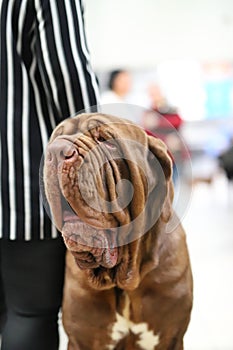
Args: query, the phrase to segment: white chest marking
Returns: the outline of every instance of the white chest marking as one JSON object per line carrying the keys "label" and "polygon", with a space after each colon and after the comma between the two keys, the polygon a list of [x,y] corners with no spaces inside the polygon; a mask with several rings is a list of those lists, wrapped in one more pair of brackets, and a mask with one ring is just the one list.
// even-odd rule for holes
{"label": "white chest marking", "polygon": [[124,308],[123,312],[123,316],[117,313],[116,316],[116,322],[113,324],[111,337],[114,344],[107,347],[108,350],[113,350],[117,342],[124,338],[130,331],[134,334],[139,336],[139,340],[137,341],[137,345],[139,345],[142,350],[154,350],[154,347],[159,344],[159,335],[155,335],[152,330],[149,330],[147,323],[140,323],[136,324],[129,320],[129,298],[127,298],[125,310]]}

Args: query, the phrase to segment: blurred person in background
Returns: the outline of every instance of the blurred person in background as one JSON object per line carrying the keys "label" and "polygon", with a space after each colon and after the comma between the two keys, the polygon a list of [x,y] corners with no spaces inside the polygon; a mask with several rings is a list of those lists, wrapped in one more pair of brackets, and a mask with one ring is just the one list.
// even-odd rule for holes
{"label": "blurred person in background", "polygon": [[82,0],[1,0],[0,6],[1,34],[0,39],[1,51],[0,70],[1,74],[0,117],[0,289],[0,331],[2,338],[1,350],[55,350],[59,349],[58,314],[62,299],[65,249],[62,239],[46,214],[39,192],[39,170],[41,157],[53,128],[64,119],[83,109],[97,104],[98,91],[95,76],[91,68],[84,30]]}
{"label": "blurred person in background", "polygon": [[137,106],[128,103],[128,96],[131,91],[132,87],[132,80],[131,73],[128,71],[123,69],[119,69],[111,72],[109,76],[108,85],[108,90],[103,92],[101,96],[101,102],[102,104],[101,109],[103,113],[115,115],[133,122],[139,125],[140,121],[140,116],[141,114]]}
{"label": "blurred person in background", "polygon": [[184,150],[182,143],[179,136],[179,131],[183,121],[176,108],[170,105],[162,92],[160,87],[155,84],[151,84],[148,88],[148,93],[150,101],[150,106],[148,110],[143,114],[142,121],[142,125],[145,129],[150,131],[157,137],[161,138],[166,144],[173,158],[173,179],[176,184],[178,174],[177,173],[177,167],[181,165],[185,156],[186,150]]}
{"label": "blurred person in background", "polygon": [[131,75],[127,70],[119,69],[111,72],[109,76],[108,86],[108,90],[102,93],[101,98],[101,104],[118,103],[122,103],[126,102],[126,98],[129,93],[131,89],[132,83]]}

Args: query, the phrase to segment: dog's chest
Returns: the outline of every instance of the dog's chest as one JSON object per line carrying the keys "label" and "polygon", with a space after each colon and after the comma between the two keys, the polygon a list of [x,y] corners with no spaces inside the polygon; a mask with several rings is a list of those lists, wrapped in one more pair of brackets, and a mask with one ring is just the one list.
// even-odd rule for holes
{"label": "dog's chest", "polygon": [[135,336],[135,343],[139,349],[146,350],[154,350],[155,346],[159,344],[159,335],[154,333],[154,331],[149,328],[149,324],[146,322],[133,322],[131,312],[131,303],[128,295],[125,291],[121,297],[121,304],[123,304],[123,308],[120,312],[116,312],[116,320],[113,324],[110,331],[110,336],[112,340],[112,344],[107,347],[108,350],[114,350],[117,343],[118,343],[124,338],[128,336]]}

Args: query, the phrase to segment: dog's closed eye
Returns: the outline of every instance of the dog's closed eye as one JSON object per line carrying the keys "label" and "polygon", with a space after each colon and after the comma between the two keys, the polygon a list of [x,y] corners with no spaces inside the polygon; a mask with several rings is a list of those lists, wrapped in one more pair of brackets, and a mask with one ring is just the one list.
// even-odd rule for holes
{"label": "dog's closed eye", "polygon": [[97,143],[99,143],[100,145],[100,143],[105,145],[108,149],[112,149],[112,150],[117,148],[117,145],[115,140],[114,139],[112,140],[106,140],[103,136],[99,136],[97,139]]}

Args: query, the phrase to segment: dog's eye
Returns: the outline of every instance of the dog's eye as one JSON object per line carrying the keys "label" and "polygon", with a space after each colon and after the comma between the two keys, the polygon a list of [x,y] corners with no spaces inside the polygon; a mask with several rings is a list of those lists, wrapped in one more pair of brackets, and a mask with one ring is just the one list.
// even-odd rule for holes
{"label": "dog's eye", "polygon": [[100,135],[97,139],[98,144],[99,143],[103,143],[107,148],[112,149],[116,149],[117,147],[116,148],[116,144],[113,139],[113,141],[103,139],[105,138],[101,136]]}
{"label": "dog's eye", "polygon": [[104,142],[106,140],[101,136],[99,136],[97,140],[99,143]]}

